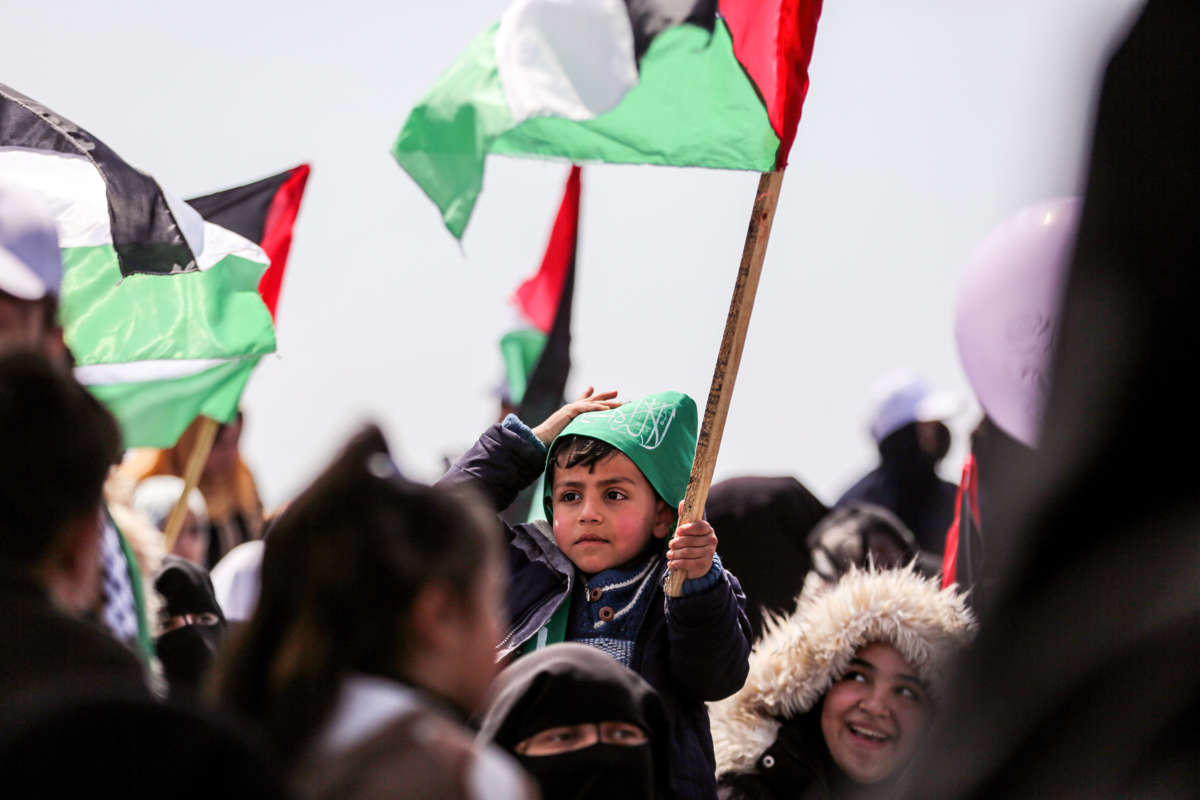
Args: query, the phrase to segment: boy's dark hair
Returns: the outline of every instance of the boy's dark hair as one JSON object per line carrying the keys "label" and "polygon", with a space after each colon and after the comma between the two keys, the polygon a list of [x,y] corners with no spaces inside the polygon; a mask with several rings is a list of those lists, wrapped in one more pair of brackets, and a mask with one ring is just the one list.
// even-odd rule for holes
{"label": "boy's dark hair", "polygon": [[547,480],[552,481],[554,468],[572,468],[578,466],[592,467],[613,453],[619,452],[617,448],[606,442],[592,437],[570,434],[559,438],[554,442],[550,453]]}
{"label": "boy's dark hair", "polygon": [[121,436],[114,418],[86,389],[39,354],[28,352],[11,352],[0,356],[0,547],[0,560],[21,567],[33,566],[49,552],[66,525],[86,514],[98,514],[106,475],[121,453]]}
{"label": "boy's dark hair", "polygon": [[219,665],[216,691],[227,706],[258,725],[273,753],[287,765],[302,753],[333,708],[341,679],[351,671],[396,679],[411,647],[405,622],[422,587],[439,580],[467,603],[479,584],[478,576],[487,563],[502,563],[499,524],[474,496],[461,489],[449,491],[413,483],[399,476],[380,431],[372,425],[360,432],[316,481],[281,514],[266,542],[258,607]]}

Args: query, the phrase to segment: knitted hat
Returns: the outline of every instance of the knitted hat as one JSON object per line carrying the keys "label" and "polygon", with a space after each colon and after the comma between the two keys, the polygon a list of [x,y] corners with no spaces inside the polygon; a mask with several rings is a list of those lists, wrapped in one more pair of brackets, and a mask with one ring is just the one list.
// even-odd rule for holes
{"label": "knitted hat", "polygon": [[[549,448],[547,468],[556,443],[564,436],[575,435],[598,439],[611,445],[631,459],[657,493],[675,511],[684,498],[697,443],[697,407],[691,397],[679,392],[667,391],[646,396],[613,409],[582,414],[570,422]],[[543,500],[547,519],[552,520],[552,487],[548,482],[544,488]]]}
{"label": "knitted hat", "polygon": [[751,770],[759,756],[772,745],[781,722],[812,709],[829,688],[845,672],[858,649],[876,642],[892,645],[915,671],[916,675],[935,695],[949,656],[969,641],[977,624],[962,595],[952,587],[942,590],[936,578],[924,579],[911,568],[885,570],[851,570],[832,588],[812,595],[801,594],[794,614],[769,618],[750,656],[748,677],[742,689],[730,698],[709,705],[718,774]]}

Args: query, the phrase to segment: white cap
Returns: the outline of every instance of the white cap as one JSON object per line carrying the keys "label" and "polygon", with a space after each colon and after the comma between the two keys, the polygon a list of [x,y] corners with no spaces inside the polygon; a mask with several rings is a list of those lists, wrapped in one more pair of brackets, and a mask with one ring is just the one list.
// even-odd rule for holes
{"label": "white cap", "polygon": [[0,290],[21,300],[36,301],[49,294],[58,295],[62,277],[62,263],[54,217],[41,197],[35,193],[9,185],[0,185]]}
{"label": "white cap", "polygon": [[923,379],[910,369],[897,369],[884,376],[873,385],[871,392],[874,410],[871,416],[870,427],[871,433],[877,443],[909,423],[927,421],[942,421],[952,418],[960,411],[961,405],[959,398],[953,393],[932,391]]}
{"label": "white cap", "polygon": [[234,622],[247,621],[253,616],[260,592],[262,563],[266,544],[261,540],[252,540],[233,547],[213,568],[210,575],[216,598],[227,620]]}

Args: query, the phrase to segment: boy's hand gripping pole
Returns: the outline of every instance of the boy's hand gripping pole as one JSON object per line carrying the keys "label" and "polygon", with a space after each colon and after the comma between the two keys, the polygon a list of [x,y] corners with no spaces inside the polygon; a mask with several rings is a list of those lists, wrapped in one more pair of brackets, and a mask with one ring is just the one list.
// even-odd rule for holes
{"label": "boy's hand gripping pole", "polygon": [[[742,353],[783,177],[783,169],[761,174],[741,260],[702,422],[698,436],[697,447],[679,521],[680,525],[702,519]],[[668,573],[665,584],[666,594],[671,597],[680,597],[685,576],[683,572],[673,570]]]}

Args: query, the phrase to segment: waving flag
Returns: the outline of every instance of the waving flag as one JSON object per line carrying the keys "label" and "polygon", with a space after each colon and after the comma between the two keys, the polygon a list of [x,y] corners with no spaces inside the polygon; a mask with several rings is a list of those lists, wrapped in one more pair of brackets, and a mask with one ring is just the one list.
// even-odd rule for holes
{"label": "waving flag", "polygon": [[311,169],[307,163],[249,184],[187,200],[205,220],[226,228],[261,246],[271,261],[259,284],[259,292],[271,314],[275,318],[283,277],[292,240],[293,228]]}
{"label": "waving flag", "polygon": [[274,327],[257,287],[269,261],[260,246],[224,228],[204,221],[194,209],[163,190],[152,177],[130,166],[90,133],[10,88],[0,84],[0,171],[6,179],[45,196],[56,216],[64,269],[59,311],[66,341],[77,364],[77,376],[114,413],[121,425],[126,446],[170,446],[198,413],[225,421],[233,419],[241,393],[258,358],[275,350]]}
{"label": "waving flag", "polygon": [[482,187],[484,161],[489,153],[535,157],[559,157],[581,162],[637,163],[768,171],[786,164],[807,85],[807,72],[821,0],[721,0],[719,18],[713,3],[669,0],[515,0],[496,25],[479,35],[412,111],[393,148],[394,156],[439,208],[449,231],[460,238]]}

